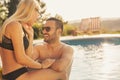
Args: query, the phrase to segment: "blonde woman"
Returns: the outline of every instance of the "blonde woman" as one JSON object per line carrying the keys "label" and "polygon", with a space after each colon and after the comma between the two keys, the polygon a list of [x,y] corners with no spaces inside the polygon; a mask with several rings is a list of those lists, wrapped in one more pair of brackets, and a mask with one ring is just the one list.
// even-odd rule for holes
{"label": "blonde woman", "polygon": [[[16,12],[4,22],[0,32],[0,38],[1,46],[2,54],[1,52],[2,64],[2,75],[3,79],[8,80],[65,80],[65,76],[63,75],[64,73],[59,72],[59,73],[53,70],[47,69],[54,61],[55,60],[49,60],[42,62],[44,63],[39,63],[33,60],[31,57],[32,53],[31,55],[33,48],[32,50],[33,35],[33,31],[32,26],[33,24],[37,19],[40,15],[39,12],[40,8],[39,5],[36,0],[20,0],[20,1],[17,8]],[[31,71],[29,71],[27,69],[28,67],[31,68],[35,69]]]}

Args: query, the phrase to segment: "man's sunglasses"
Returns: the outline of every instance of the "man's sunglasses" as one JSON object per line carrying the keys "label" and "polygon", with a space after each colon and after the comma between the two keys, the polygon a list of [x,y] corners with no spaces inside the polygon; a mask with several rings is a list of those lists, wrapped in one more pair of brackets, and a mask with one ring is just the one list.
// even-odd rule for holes
{"label": "man's sunglasses", "polygon": [[49,27],[42,27],[42,31],[45,30],[47,31],[45,32],[48,32],[52,29]]}

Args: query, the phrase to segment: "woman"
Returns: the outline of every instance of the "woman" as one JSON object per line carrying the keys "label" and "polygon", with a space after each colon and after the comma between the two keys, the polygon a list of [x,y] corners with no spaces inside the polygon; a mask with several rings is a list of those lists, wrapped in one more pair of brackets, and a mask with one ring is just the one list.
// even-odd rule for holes
{"label": "woman", "polygon": [[[63,73],[59,73],[49,69],[40,69],[42,68],[46,68],[50,66],[48,66],[46,67],[45,63],[40,64],[40,63],[37,62],[30,58],[32,54],[31,55],[32,51],[33,33],[32,25],[37,19],[40,15],[39,12],[40,8],[39,5],[36,0],[21,0],[19,4],[18,5],[16,12],[4,22],[0,32],[1,32],[0,35],[1,48],[2,52],[1,54],[2,62],[2,75],[3,79],[10,80],[59,80],[57,79],[65,80],[64,77]],[[28,66],[30,68],[36,69],[35,70],[29,71],[27,70]],[[52,64],[53,61],[52,60],[47,64]]]}

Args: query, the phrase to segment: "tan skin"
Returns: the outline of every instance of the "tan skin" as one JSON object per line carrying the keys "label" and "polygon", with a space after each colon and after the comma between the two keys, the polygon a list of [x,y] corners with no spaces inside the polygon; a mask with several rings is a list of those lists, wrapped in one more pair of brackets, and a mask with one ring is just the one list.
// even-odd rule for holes
{"label": "tan skin", "polygon": [[[1,54],[3,66],[2,73],[4,75],[15,70],[25,66],[35,69],[36,69],[38,70],[33,70],[25,73],[18,77],[16,80],[56,80],[60,78],[60,79],[65,80],[66,80],[64,75],[63,74],[65,73],[59,72],[59,73],[53,70],[47,69],[45,69],[46,67],[44,69],[40,69],[43,67],[42,64],[41,64],[37,62],[32,59],[31,58],[31,54],[29,54],[32,50],[33,33],[32,24],[36,21],[38,16],[40,15],[35,11],[33,14],[35,16],[32,16],[30,21],[28,22],[18,22],[16,21],[9,23],[6,27],[4,35],[10,39],[11,39],[13,43],[14,51],[3,48],[2,47],[2,52]],[[30,44],[27,50],[24,50],[23,43],[23,36],[25,35],[22,28],[24,28],[26,30],[27,34]]]}
{"label": "tan skin", "polygon": [[[0,46],[0,48],[0,61],[1,63],[1,58],[2,50]],[[1,64],[0,67],[1,69]]]}
{"label": "tan skin", "polygon": [[50,67],[50,69],[54,70],[58,72],[64,72],[66,73],[65,76],[66,74],[68,79],[69,77],[69,75],[72,62],[73,58],[73,51],[72,47],[69,47],[71,46],[65,44],[59,41],[61,40],[59,39],[61,34],[61,29],[58,29],[56,30],[55,22],[53,21],[47,21],[45,25],[43,26],[47,27],[45,26],[49,26],[51,27],[51,31],[47,32],[46,30],[43,30],[44,41],[49,41],[46,43],[44,43],[40,45],[36,45],[34,48],[34,53],[33,58],[36,59],[40,60],[40,61],[44,60],[48,58],[53,59],[55,59],[55,61]]}

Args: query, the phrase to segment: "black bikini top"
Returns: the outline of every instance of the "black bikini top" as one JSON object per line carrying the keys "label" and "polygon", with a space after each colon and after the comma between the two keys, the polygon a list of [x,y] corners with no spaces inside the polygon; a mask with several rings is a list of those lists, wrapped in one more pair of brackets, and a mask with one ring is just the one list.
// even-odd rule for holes
{"label": "black bikini top", "polygon": [[[12,45],[12,40],[7,37],[4,35],[2,38],[2,43],[0,43],[0,47],[11,50],[14,50],[13,43]],[[27,49],[29,45],[29,42],[26,36],[26,33],[25,36],[23,38],[24,45],[24,49]],[[25,30],[23,28],[23,30],[25,34]]]}

